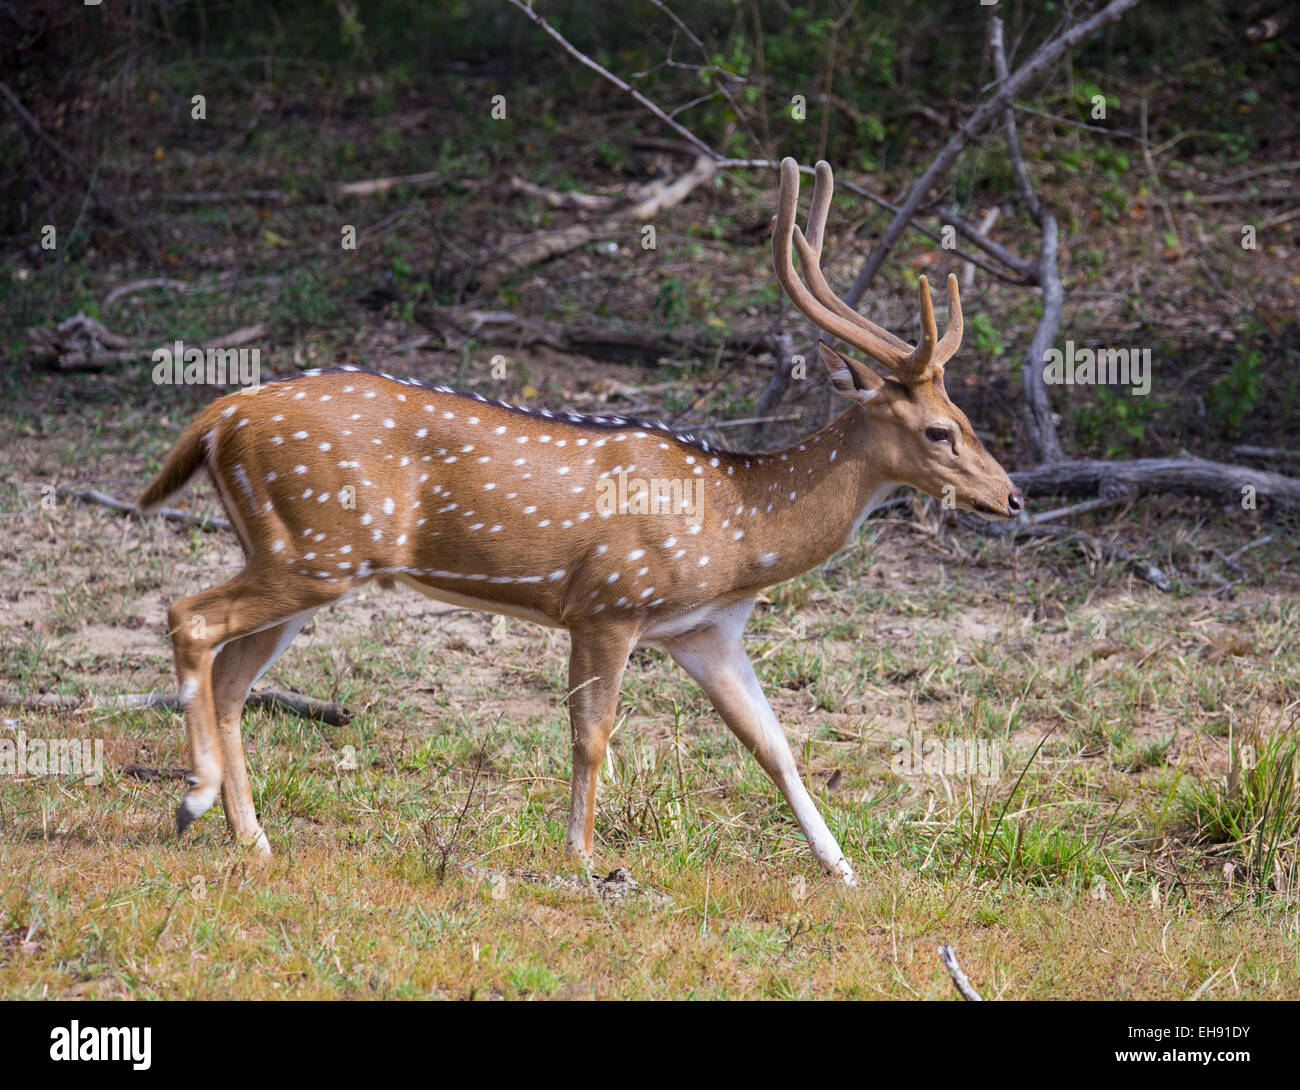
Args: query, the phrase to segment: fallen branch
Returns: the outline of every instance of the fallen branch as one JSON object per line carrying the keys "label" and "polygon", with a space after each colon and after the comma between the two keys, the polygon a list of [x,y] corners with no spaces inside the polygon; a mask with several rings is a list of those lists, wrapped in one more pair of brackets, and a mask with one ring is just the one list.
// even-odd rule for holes
{"label": "fallen branch", "polygon": [[[61,710],[87,714],[95,712],[152,709],[180,709],[179,697],[173,694],[153,693],[121,694],[91,699],[68,695],[44,694],[31,697],[19,697],[14,694],[0,695],[0,705],[26,711]],[[353,716],[352,711],[339,703],[279,690],[271,689],[250,693],[244,707],[286,711],[303,718],[321,722],[331,726],[346,726]]]}
{"label": "fallen branch", "polygon": [[526,317],[509,312],[465,306],[421,309],[414,315],[418,321],[436,330],[448,348],[458,348],[471,339],[480,344],[506,346],[515,350],[538,345],[613,362],[641,362],[653,364],[663,357],[671,358],[683,353],[700,354],[715,353],[720,349],[726,354],[749,353],[761,331],[743,330],[723,336],[686,330],[627,330],[585,325],[566,326],[561,323]]}
{"label": "fallen branch", "polygon": [[1012,478],[1026,495],[1047,495],[1106,494],[1120,488],[1136,494],[1174,492],[1204,496],[1239,505],[1247,497],[1270,501],[1288,510],[1300,510],[1300,479],[1250,467],[1214,462],[1192,456],[1111,462],[1084,459],[1055,462],[1011,474]]}
{"label": "fallen branch", "polygon": [[802,420],[804,415],[799,412],[786,413],[788,414],[763,416],[720,421],[699,425],[699,429],[723,429],[742,426],[759,425],[770,423],[790,422]]}
{"label": "fallen branch", "polygon": [[1248,205],[1293,200],[1296,192],[1290,188],[1273,191],[1263,191],[1248,193],[1223,193],[1199,195],[1177,195],[1172,200],[1173,204],[1180,207],[1195,207],[1201,205],[1239,203]]}
{"label": "fallen branch", "polygon": [[1280,36],[1300,21],[1300,4],[1292,3],[1285,3],[1269,16],[1254,24],[1245,31],[1245,38],[1257,44]]}
{"label": "fallen branch", "polygon": [[[58,486],[55,490],[56,496],[80,502],[101,505],[118,513],[134,517],[142,517],[134,505],[97,490],[89,489],[77,489],[66,486]],[[228,520],[215,516],[209,516],[171,508],[161,508],[152,513],[151,517],[157,516],[174,523],[193,526],[205,532],[228,531],[232,528]]]}
{"label": "fallen branch", "polygon": [[144,201],[161,201],[165,203],[188,205],[215,204],[262,203],[287,204],[296,199],[293,195],[277,189],[261,190],[218,191],[204,191],[185,193],[166,193],[160,194],[142,193],[137,196]]}
{"label": "fallen branch", "polygon": [[1235,456],[1274,459],[1291,459],[1300,458],[1300,449],[1278,448],[1270,448],[1251,445],[1237,445],[1231,448],[1231,453]]}
{"label": "fallen branch", "polygon": [[961,968],[951,945],[945,943],[938,947],[938,952],[941,962],[947,971],[956,989],[963,999],[969,1001],[983,1001],[983,998],[971,984],[965,973]]}
{"label": "fallen branch", "polygon": [[491,293],[509,278],[530,267],[569,252],[601,237],[619,233],[627,222],[648,223],[665,210],[679,204],[700,185],[712,179],[717,173],[716,159],[711,154],[698,156],[692,169],[670,184],[649,187],[640,200],[614,212],[596,224],[574,224],[555,230],[539,232],[494,261],[472,279],[474,287],[481,293]]}
{"label": "fallen branch", "polygon": [[278,710],[290,712],[298,717],[322,722],[331,726],[346,726],[350,721],[354,713],[345,706],[333,701],[326,701],[300,694],[278,690],[263,690],[249,694],[244,707],[260,708],[272,711]]}
{"label": "fallen branch", "polygon": [[153,289],[173,290],[184,293],[190,287],[183,281],[162,277],[151,277],[126,282],[111,290],[106,296],[103,304],[105,309],[122,298],[144,290]]}
{"label": "fallen branch", "polygon": [[1224,187],[1266,174],[1280,172],[1291,172],[1300,170],[1300,160],[1289,160],[1241,170],[1230,175],[1216,180],[1215,184]]}
{"label": "fallen branch", "polygon": [[794,339],[789,329],[782,325],[772,335],[771,342],[777,365],[758,403],[753,431],[750,437],[751,443],[757,444],[761,436],[763,424],[769,421],[784,399],[792,380],[796,354]]}
{"label": "fallen branch", "polygon": [[[31,362],[46,365],[54,362],[63,371],[100,371],[112,364],[148,358],[161,349],[171,349],[171,344],[158,345],[154,343],[135,344],[120,336],[112,333],[97,320],[79,312],[54,328],[34,327],[27,330],[29,342],[24,353]],[[265,324],[258,323],[220,336],[187,343],[186,348],[224,349],[242,346],[266,336]]]}
{"label": "fallen branch", "polygon": [[1240,571],[1235,562],[1237,557],[1250,550],[1264,545],[1269,543],[1274,539],[1274,535],[1268,534],[1260,537],[1242,546],[1223,558],[1228,565],[1235,568]]}
{"label": "fallen branch", "polygon": [[1287,212],[1278,214],[1265,219],[1260,226],[1261,231],[1269,229],[1283,224],[1300,217],[1300,205],[1298,207]]}
{"label": "fallen branch", "polygon": [[446,176],[441,172],[424,172],[407,175],[386,177],[343,183],[337,186],[335,190],[336,196],[365,196],[404,186],[418,188],[437,183]]}
{"label": "fallen branch", "polygon": [[512,176],[509,181],[509,192],[541,200],[552,208],[586,211],[604,211],[612,208],[621,200],[637,199],[629,195],[623,198],[599,194],[589,194],[577,191],[559,191],[543,187],[527,181],[516,176]]}
{"label": "fallen branch", "polygon": [[1030,516],[1029,521],[1034,524],[1041,524],[1119,505],[1128,502],[1131,498],[1128,494],[1097,498]]}

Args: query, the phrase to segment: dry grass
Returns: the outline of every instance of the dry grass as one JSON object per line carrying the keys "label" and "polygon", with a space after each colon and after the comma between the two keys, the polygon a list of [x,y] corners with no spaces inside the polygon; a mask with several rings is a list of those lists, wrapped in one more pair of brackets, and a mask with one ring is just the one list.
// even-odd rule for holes
{"label": "dry grass", "polygon": [[[229,848],[218,807],[180,844],[170,830],[180,784],[130,779],[120,766],[185,767],[184,731],[174,713],[26,714],[2,733],[103,739],[107,776],[100,787],[51,776],[6,781],[0,791],[0,993],[9,996],[947,997],[953,994],[934,947],[949,940],[985,995],[1012,997],[1287,997],[1298,993],[1295,810],[1244,810],[1256,841],[1209,842],[1206,806],[1231,809],[1244,779],[1229,767],[1230,746],[1269,739],[1293,748],[1300,679],[1293,549],[1285,533],[1238,558],[1246,577],[1226,592],[1211,548],[1253,540],[1261,528],[1229,517],[1195,528],[1176,504],[1150,503],[1115,524],[1181,580],[1170,596],[1056,546],[1020,550],[934,525],[919,507],[874,520],[825,568],[772,591],[753,623],[750,648],[806,777],[861,875],[862,889],[848,893],[818,876],[784,803],[689,683],[657,652],[636,653],[602,786],[596,830],[603,868],[628,867],[641,890],[604,898],[561,856],[568,770],[563,634],[466,613],[445,616],[414,594],[367,591],[316,618],[267,681],[347,703],[359,713],[345,729],[251,711],[245,728],[259,809],[278,857],[263,867]],[[219,581],[238,559],[232,538],[122,522],[97,509],[40,506],[40,487],[74,477],[131,495],[180,423],[158,424],[156,405],[128,384],[110,400],[18,425],[0,439],[4,462],[1,686],[10,692],[127,692],[175,686],[162,624],[167,600]],[[990,784],[962,775],[909,775],[897,765],[898,742],[916,729],[929,741],[981,739],[998,747],[1003,766]],[[1251,853],[1263,834],[1276,834],[1268,868]]]}

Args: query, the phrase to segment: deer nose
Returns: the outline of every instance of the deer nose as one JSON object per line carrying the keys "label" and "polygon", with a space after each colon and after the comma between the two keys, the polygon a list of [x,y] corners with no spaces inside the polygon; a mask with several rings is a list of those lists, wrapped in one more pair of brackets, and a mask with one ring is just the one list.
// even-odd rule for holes
{"label": "deer nose", "polygon": [[1008,509],[1013,516],[1017,515],[1023,510],[1023,496],[1019,490],[1013,488],[1008,497],[1007,502]]}

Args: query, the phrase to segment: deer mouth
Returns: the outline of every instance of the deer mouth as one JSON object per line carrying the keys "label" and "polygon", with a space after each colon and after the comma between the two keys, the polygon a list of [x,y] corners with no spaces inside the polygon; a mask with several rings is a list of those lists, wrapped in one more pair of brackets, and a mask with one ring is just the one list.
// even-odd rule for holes
{"label": "deer mouth", "polygon": [[1006,521],[1015,517],[1009,509],[1000,510],[981,500],[972,499],[971,504],[972,511],[987,521]]}

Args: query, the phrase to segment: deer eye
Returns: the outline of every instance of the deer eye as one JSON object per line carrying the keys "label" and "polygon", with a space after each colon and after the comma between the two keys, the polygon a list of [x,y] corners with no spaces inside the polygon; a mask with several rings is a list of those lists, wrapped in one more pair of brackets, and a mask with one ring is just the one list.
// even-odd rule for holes
{"label": "deer eye", "polygon": [[930,426],[925,429],[924,434],[928,441],[935,442],[942,442],[947,441],[951,443],[951,436],[948,428],[937,426]]}

